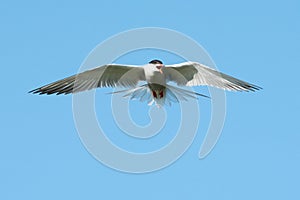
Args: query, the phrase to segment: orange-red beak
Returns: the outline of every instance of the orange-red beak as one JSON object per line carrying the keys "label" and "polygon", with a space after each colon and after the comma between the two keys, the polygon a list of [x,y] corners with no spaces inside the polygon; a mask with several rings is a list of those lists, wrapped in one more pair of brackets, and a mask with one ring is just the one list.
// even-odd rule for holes
{"label": "orange-red beak", "polygon": [[163,73],[162,68],[165,66],[162,64],[159,65],[156,65],[157,68],[162,75]]}

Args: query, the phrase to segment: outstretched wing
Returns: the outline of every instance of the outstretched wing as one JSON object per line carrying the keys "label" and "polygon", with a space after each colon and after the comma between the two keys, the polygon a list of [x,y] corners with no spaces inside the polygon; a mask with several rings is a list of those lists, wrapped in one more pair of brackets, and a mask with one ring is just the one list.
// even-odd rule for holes
{"label": "outstretched wing", "polygon": [[227,90],[236,91],[253,91],[261,89],[260,87],[238,79],[233,77],[217,71],[202,64],[195,62],[185,62],[183,63],[167,66],[163,69],[163,72],[166,76],[167,81],[172,81],[177,83],[177,85],[192,86],[206,85],[215,87]]}
{"label": "outstretched wing", "polygon": [[144,81],[145,79],[144,69],[141,67],[129,66],[113,64],[108,64],[110,65],[106,65],[71,76],[66,78],[49,84],[30,91],[30,93],[47,94],[66,94],[79,92],[99,87],[114,87],[118,86],[125,87],[132,87],[136,86],[139,81]]}

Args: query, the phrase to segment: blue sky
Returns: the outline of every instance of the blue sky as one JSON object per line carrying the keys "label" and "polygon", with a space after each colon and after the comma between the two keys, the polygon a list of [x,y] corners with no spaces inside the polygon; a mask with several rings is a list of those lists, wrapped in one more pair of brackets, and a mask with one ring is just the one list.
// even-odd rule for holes
{"label": "blue sky", "polygon": [[[300,28],[300,2],[290,0],[278,2],[268,1],[195,1],[176,3],[172,1],[159,1],[154,0],[147,2],[109,1],[105,2],[95,1],[76,2],[72,1],[12,1],[2,2],[0,8],[1,35],[0,40],[1,75],[0,154],[1,159],[0,172],[0,199],[130,199],[290,199],[299,199],[300,161],[300,146],[299,123],[300,97],[298,83],[299,76]],[[198,160],[198,150],[203,140],[209,119],[209,103],[202,99],[198,100],[201,111],[201,124],[194,142],[185,154],[172,165],[159,171],[146,174],[133,174],[118,172],[101,164],[88,153],[79,139],[73,120],[71,96],[39,96],[28,94],[29,90],[50,82],[76,73],[84,59],[95,46],[109,37],[122,31],[143,27],[159,27],[173,29],[187,35],[195,40],[205,48],[221,71],[259,85],[265,89],[255,93],[227,93],[227,116],[221,137],[213,151],[203,160]],[[161,141],[156,139],[156,143],[147,143],[147,147],[141,151],[152,149],[167,142],[172,137],[166,134]],[[127,64],[141,64],[148,61],[147,51],[135,54],[137,59]],[[177,62],[176,58],[157,51],[157,56],[166,62]],[[103,98],[104,103],[110,102],[105,92],[110,90],[97,90],[97,99]],[[112,140],[126,146],[125,138],[112,135]],[[129,62],[132,55],[125,56],[119,60]],[[196,91],[207,92],[206,88],[197,88]],[[139,152],[139,144],[132,149]],[[170,107],[167,112],[175,113]],[[136,114],[135,119],[141,118]]]}

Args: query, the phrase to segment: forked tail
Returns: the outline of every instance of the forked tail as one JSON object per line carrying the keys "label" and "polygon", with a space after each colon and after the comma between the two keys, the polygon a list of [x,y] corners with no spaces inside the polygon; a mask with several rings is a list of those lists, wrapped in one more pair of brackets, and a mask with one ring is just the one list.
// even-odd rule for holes
{"label": "forked tail", "polygon": [[154,86],[149,84],[145,84],[134,88],[112,92],[113,94],[116,93],[126,93],[122,96],[124,97],[128,97],[131,99],[139,100],[139,101],[148,103],[148,105],[153,105],[154,101],[157,106],[169,105],[170,106],[172,102],[177,103],[181,100],[186,101],[190,98],[197,99],[198,96],[209,98],[208,96],[191,91],[176,87],[169,85],[164,86],[160,85],[160,86],[156,85]]}

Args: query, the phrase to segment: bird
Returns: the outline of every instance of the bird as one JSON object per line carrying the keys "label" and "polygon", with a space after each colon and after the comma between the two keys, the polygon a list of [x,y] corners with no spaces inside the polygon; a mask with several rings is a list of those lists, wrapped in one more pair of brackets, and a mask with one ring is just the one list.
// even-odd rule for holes
{"label": "bird", "polygon": [[[182,88],[186,86],[190,87],[195,86],[209,86],[230,91],[254,91],[262,89],[261,87],[241,80],[220,72],[216,70],[198,62],[187,61],[178,64],[168,65],[164,65],[162,61],[157,59],[153,59],[147,64],[142,66],[115,64],[106,64],[54,82],[32,90],[28,93],[38,94],[42,95],[45,94],[49,95],[54,94],[58,95],[76,93],[97,88],[108,87],[126,88],[127,89],[111,92],[112,93],[123,93],[125,97],[130,97],[130,99],[136,99],[142,102],[146,102],[150,105],[154,104],[158,106],[169,105],[173,102],[177,103],[181,100],[187,101],[190,98],[196,98],[199,96],[209,98],[209,96],[185,89]],[[172,82],[178,85],[177,87],[168,83]]]}

